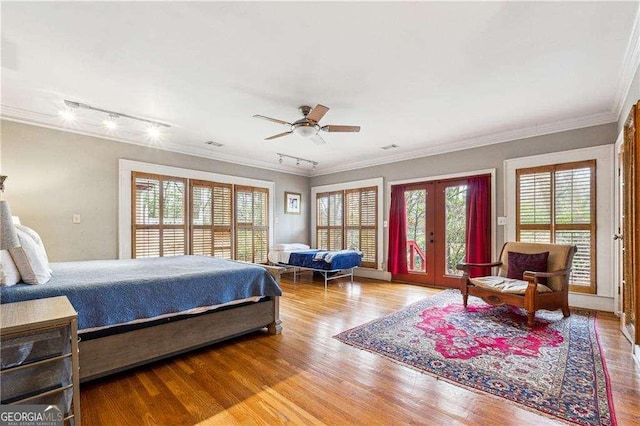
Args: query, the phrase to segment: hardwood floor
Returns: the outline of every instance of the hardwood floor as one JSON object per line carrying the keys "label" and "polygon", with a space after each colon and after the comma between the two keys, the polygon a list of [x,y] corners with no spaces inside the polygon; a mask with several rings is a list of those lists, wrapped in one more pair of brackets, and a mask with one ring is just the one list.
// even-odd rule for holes
{"label": "hardwood floor", "polygon": [[[81,385],[82,422],[86,425],[111,425],[280,424],[334,424],[523,425],[555,424],[555,422],[497,398],[472,392],[342,343],[331,337],[337,333],[390,313],[439,291],[423,287],[359,279],[354,283],[333,280],[325,292],[322,282],[303,277],[302,282],[295,284],[285,278],[282,283],[281,314],[284,329],[281,335],[273,336],[260,332],[86,384]],[[640,371],[630,356],[630,345],[620,333],[618,320],[612,314],[599,314],[598,327],[610,376],[619,425],[640,424]]]}

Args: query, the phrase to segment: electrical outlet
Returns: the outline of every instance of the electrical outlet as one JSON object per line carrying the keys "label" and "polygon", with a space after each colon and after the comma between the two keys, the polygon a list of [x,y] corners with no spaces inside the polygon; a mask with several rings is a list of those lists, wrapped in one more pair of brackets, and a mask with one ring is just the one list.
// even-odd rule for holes
{"label": "electrical outlet", "polygon": [[506,225],[507,223],[507,217],[502,216],[497,218],[497,224],[500,225]]}
{"label": "electrical outlet", "polygon": [[73,214],[72,217],[72,223],[75,224],[80,224],[81,222],[81,218],[80,214]]}

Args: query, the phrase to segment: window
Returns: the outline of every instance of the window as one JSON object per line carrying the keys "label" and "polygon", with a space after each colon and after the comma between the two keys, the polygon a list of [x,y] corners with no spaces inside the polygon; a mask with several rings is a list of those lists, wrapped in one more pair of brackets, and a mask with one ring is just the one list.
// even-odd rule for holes
{"label": "window", "polygon": [[266,263],[269,245],[268,238],[269,229],[268,224],[268,192],[265,188],[261,188],[245,186],[235,186],[236,213],[235,217],[236,237],[236,259],[239,260],[257,263]]}
{"label": "window", "polygon": [[185,194],[186,180],[181,178],[133,172],[132,177],[132,192],[136,198],[132,208],[132,257],[137,258],[149,257],[182,255],[186,254],[186,238],[187,234],[186,213],[186,199]]}
{"label": "window", "polygon": [[191,194],[191,254],[213,256],[232,260],[232,185],[198,180],[190,180]]}
{"label": "window", "polygon": [[317,211],[316,244],[318,249],[331,250],[339,250],[343,249],[343,201],[344,191],[337,192],[317,194]]}
{"label": "window", "polygon": [[237,185],[198,179],[192,179],[131,171],[132,202],[131,215],[132,226],[131,237],[131,258],[168,256],[189,254],[202,255],[260,263],[266,263],[269,244],[269,188]]}
{"label": "window", "polygon": [[578,250],[574,258],[570,284],[570,291],[596,294],[596,216],[595,212],[596,204],[596,160],[584,161],[520,169],[516,169],[516,237],[517,241],[573,244],[577,246]]}
{"label": "window", "polygon": [[374,187],[359,188],[316,194],[316,244],[319,249],[338,250],[345,248],[354,248],[363,252],[362,266],[375,268],[377,264],[378,229],[377,224],[378,219],[377,214],[378,207],[377,202],[378,188]]}

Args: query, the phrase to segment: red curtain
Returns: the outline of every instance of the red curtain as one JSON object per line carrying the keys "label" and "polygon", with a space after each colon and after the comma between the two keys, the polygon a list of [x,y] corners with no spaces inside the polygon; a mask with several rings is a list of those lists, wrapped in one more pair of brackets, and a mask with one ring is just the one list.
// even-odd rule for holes
{"label": "red curtain", "polygon": [[[481,176],[469,178],[467,188],[467,219],[466,240],[467,244],[466,261],[472,263],[491,263],[490,236],[490,176]],[[491,275],[491,268],[472,267],[469,271],[470,277],[474,277]]]}
{"label": "red curtain", "polygon": [[394,274],[404,274],[408,273],[407,262],[406,220],[405,189],[405,185],[395,185],[391,187],[391,200],[389,220],[389,236],[388,259],[388,271]]}

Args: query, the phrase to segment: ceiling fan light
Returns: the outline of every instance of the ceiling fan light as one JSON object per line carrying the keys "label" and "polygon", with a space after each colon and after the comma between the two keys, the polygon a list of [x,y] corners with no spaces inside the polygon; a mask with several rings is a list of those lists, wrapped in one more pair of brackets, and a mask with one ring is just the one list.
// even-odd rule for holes
{"label": "ceiling fan light", "polygon": [[318,133],[318,128],[317,126],[305,125],[298,125],[300,126],[296,126],[293,130],[297,135],[304,137],[309,137],[314,135]]}

